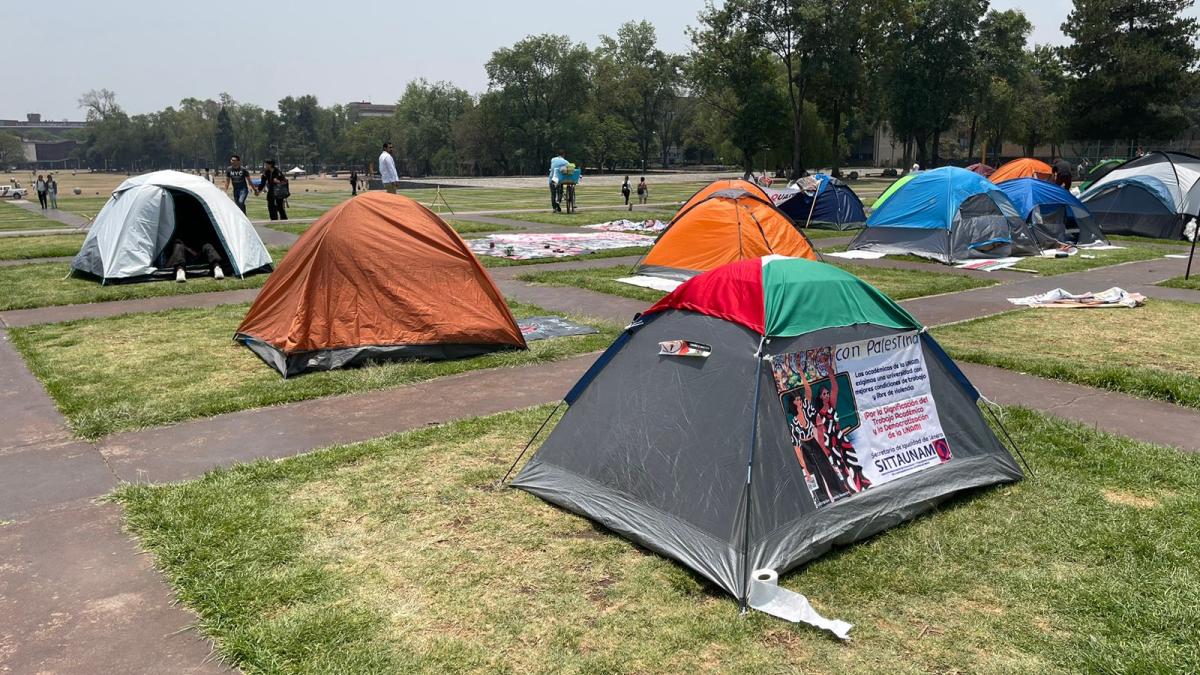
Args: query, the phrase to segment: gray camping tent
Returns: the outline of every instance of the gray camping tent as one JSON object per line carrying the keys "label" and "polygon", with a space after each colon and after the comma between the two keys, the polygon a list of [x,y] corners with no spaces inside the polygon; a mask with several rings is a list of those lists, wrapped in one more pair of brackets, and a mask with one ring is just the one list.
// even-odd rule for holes
{"label": "gray camping tent", "polygon": [[569,407],[559,424],[514,480],[513,485],[588,518],[648,548],[675,559],[753,607],[751,571],[767,568],[782,573],[837,546],[848,544],[901,523],[964,490],[1022,478],[1022,472],[981,416],[978,393],[917,320],[877,290],[841,269],[813,261],[776,256],[733,263],[691,279],[642,315],[596,362],[566,397]]}
{"label": "gray camping tent", "polygon": [[74,274],[108,283],[146,280],[168,276],[174,271],[162,268],[166,254],[164,250],[177,230],[187,228],[192,240],[209,242],[221,252],[228,267],[225,272],[238,277],[271,270],[273,261],[250,221],[222,191],[203,178],[175,171],[159,171],[130,178],[120,184],[92,223],[81,249],[71,264]]}

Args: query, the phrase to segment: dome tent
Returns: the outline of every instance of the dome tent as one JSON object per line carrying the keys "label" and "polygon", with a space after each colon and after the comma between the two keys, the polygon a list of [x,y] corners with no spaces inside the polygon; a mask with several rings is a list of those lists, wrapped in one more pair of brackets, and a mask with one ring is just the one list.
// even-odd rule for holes
{"label": "dome tent", "polygon": [[1200,158],[1184,153],[1152,152],[1114,168],[1090,186],[1080,199],[1089,209],[1104,232],[1112,234],[1127,234],[1170,239],[1180,239],[1187,219],[1200,215]]}
{"label": "dome tent", "polygon": [[[551,434],[515,477],[511,485],[590,519],[644,547],[682,563],[746,605],[755,608],[756,570],[787,571],[836,547],[859,541],[932,509],[946,498],[983,486],[1019,480],[1023,472],[982,418],[978,392],[920,324],[885,295],[842,269],[818,262],[774,256],[735,262],[688,281],[636,319],[565,396],[567,410]],[[892,428],[869,421],[883,417],[921,420]]]}
{"label": "dome tent", "polygon": [[298,239],[257,297],[233,337],[286,377],[314,370],[326,370],[361,365],[369,361],[461,358],[504,349],[525,349],[525,341],[498,288],[458,234],[434,213],[407,197],[372,191],[347,200],[323,216]]}
{"label": "dome tent", "polygon": [[861,228],[866,220],[863,204],[855,192],[844,182],[825,174],[815,174],[802,180],[802,188],[795,184],[789,187],[789,191],[795,191],[795,195],[779,204],[779,208],[799,225],[822,229],[845,230]]}
{"label": "dome tent", "polygon": [[1111,158],[1102,160],[1088,170],[1079,186],[1080,193],[1085,192],[1097,181],[1101,179],[1105,176],[1112,170],[1125,162],[1125,160]]}
{"label": "dome tent", "polygon": [[995,169],[987,178],[992,182],[998,184],[1007,180],[1026,177],[1031,177],[1049,181],[1053,179],[1053,169],[1049,164],[1033,158],[1019,158],[1006,163]]}
{"label": "dome tent", "polygon": [[1031,226],[1040,243],[1045,246],[1059,243],[1081,245],[1100,243],[1108,244],[1103,234],[1096,225],[1087,207],[1060,186],[1034,178],[1020,178],[1006,181],[999,185],[1016,208]]}
{"label": "dome tent", "polygon": [[729,190],[742,190],[762,200],[773,203],[772,199],[768,192],[756,183],[738,178],[731,179],[718,179],[705,186],[692,195],[678,210],[672,222],[695,205],[703,201],[714,193]]}
{"label": "dome tent", "polygon": [[730,262],[772,254],[818,259],[810,242],[789,217],[772,204],[769,197],[761,197],[748,190],[731,188],[709,192],[703,199],[688,201],[691,205],[678,213],[635,268],[635,274],[682,281]]}
{"label": "dome tent", "polygon": [[[175,171],[166,170],[135,176],[121,183],[93,221],[82,246],[72,263],[72,274],[109,284],[171,278],[175,271],[164,267],[168,253],[165,249],[175,234],[187,235],[190,241],[210,243],[223,255],[225,273],[239,277],[272,270],[272,260],[252,224],[225,193],[204,178]],[[187,269],[189,274],[207,274],[212,271],[205,265]]]}
{"label": "dome tent", "polygon": [[849,245],[850,250],[868,250],[894,254],[911,254],[929,258],[949,264],[973,259],[1035,254],[1039,251],[1036,239],[1005,194],[994,184],[974,173],[958,167],[943,167],[917,173],[891,194],[868,218],[866,226]]}
{"label": "dome tent", "polygon": [[996,170],[996,169],[986,164],[980,163],[976,163],[967,166],[966,169],[986,178],[992,175]]}

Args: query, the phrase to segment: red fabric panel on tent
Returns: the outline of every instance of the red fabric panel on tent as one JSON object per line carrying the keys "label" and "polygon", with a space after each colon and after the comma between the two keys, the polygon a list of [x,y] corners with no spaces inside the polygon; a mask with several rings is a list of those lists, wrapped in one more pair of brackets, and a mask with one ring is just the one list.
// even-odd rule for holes
{"label": "red fabric panel on tent", "polygon": [[719,318],[745,326],[761,335],[765,328],[765,319],[762,262],[759,257],[728,264],[688,280],[645,312],[646,315],[670,309],[687,310]]}

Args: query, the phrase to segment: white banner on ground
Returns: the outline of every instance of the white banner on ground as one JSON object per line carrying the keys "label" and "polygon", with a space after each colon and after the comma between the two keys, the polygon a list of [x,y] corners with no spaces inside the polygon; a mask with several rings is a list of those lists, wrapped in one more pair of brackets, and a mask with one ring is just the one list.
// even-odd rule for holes
{"label": "white banner on ground", "polygon": [[673,292],[682,282],[680,281],[648,276],[641,275],[632,277],[616,278],[617,282],[665,292]]}

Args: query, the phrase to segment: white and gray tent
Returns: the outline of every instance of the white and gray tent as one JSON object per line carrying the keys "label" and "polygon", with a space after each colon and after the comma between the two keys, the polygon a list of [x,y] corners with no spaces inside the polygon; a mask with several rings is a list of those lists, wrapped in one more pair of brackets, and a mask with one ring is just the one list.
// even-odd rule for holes
{"label": "white and gray tent", "polygon": [[[211,243],[221,254],[225,262],[224,273],[238,277],[272,270],[272,259],[250,221],[224,192],[203,178],[175,171],[166,170],[135,176],[120,184],[92,223],[81,249],[72,262],[72,274],[109,283],[143,281],[170,277],[174,270],[164,268],[168,244],[178,229],[187,227],[192,239]],[[189,269],[188,273],[206,273],[210,270]]]}

